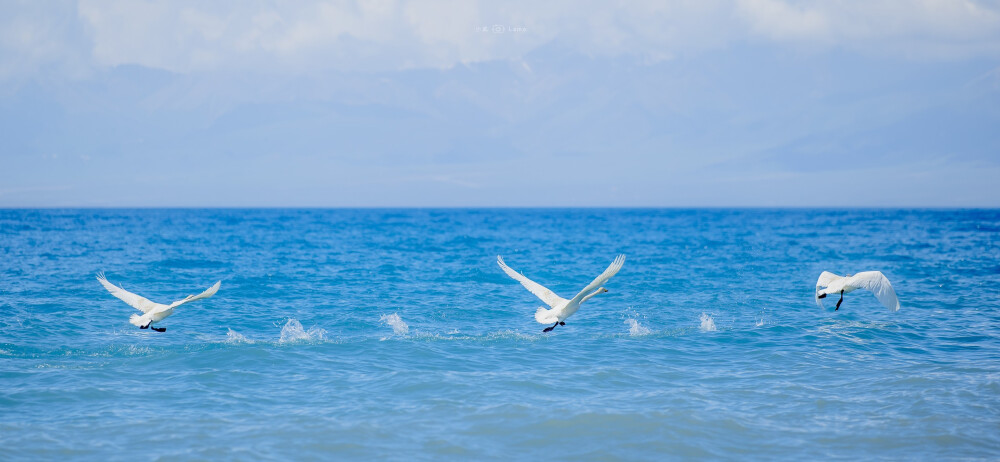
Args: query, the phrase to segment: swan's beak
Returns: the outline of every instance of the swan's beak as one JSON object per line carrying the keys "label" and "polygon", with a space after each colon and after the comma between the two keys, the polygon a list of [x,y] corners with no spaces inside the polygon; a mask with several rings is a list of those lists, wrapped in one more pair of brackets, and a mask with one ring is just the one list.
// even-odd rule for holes
{"label": "swan's beak", "polygon": [[604,293],[608,292],[608,289],[604,288],[603,291]]}

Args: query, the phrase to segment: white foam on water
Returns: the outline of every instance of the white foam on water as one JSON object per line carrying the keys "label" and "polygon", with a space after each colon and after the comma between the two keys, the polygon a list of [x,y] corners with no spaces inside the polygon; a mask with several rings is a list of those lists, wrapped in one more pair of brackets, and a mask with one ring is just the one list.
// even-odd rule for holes
{"label": "white foam on water", "polygon": [[711,316],[704,312],[703,312],[700,317],[701,324],[700,329],[705,332],[716,331],[717,329],[713,319]]}
{"label": "white foam on water", "polygon": [[252,343],[254,342],[243,335],[231,329],[228,329],[226,343]]}
{"label": "white foam on water", "polygon": [[629,334],[632,336],[638,336],[649,335],[651,332],[651,330],[641,325],[637,320],[633,319],[626,319],[624,323],[629,326]]}
{"label": "white foam on water", "polygon": [[407,335],[409,332],[409,327],[400,317],[397,313],[386,315],[381,315],[379,321],[392,328],[395,335]]}
{"label": "white foam on water", "polygon": [[544,335],[539,330],[538,334],[529,335],[508,329],[499,331],[489,332],[481,338],[486,341],[515,339],[516,340],[525,340],[536,341],[548,337],[548,335]]}
{"label": "white foam on water", "polygon": [[327,331],[319,328],[312,328],[307,331],[303,328],[302,324],[294,318],[290,318],[282,329],[279,343],[283,343],[299,341],[323,340]]}
{"label": "white foam on water", "polygon": [[97,350],[71,349],[65,350],[62,354],[68,357],[76,357],[80,356],[101,358],[125,356],[129,357],[136,356],[146,356],[154,353],[153,349],[147,346],[140,345],[140,346],[129,344],[123,345],[111,344]]}

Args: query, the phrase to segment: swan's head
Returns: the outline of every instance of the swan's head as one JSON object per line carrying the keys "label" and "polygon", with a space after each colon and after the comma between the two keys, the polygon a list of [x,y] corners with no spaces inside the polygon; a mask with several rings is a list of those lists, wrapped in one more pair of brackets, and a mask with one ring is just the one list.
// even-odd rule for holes
{"label": "swan's head", "polygon": [[580,303],[582,303],[599,294],[608,292],[608,290],[602,287],[600,287],[593,292],[583,297]]}

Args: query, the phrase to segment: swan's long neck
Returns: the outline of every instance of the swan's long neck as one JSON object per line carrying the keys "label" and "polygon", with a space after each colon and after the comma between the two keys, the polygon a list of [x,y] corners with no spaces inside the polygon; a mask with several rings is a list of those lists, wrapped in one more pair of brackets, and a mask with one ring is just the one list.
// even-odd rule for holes
{"label": "swan's long neck", "polygon": [[603,292],[604,292],[604,288],[600,287],[594,292],[583,297],[580,302],[581,304],[585,302],[591,298]]}

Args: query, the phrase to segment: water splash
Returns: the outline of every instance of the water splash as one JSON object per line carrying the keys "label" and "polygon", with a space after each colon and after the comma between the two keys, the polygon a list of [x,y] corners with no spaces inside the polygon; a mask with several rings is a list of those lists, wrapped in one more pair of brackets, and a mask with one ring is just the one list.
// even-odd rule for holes
{"label": "water splash", "polygon": [[631,306],[630,306],[621,313],[621,318],[625,324],[629,326],[629,334],[632,336],[641,336],[650,334],[651,330],[641,325],[641,322],[646,322],[646,316],[635,309]]}
{"label": "water splash", "polygon": [[381,315],[379,321],[392,328],[395,335],[407,335],[409,332],[409,327],[400,317],[397,313],[386,315]]}
{"label": "water splash", "polygon": [[252,343],[254,342],[243,335],[231,329],[228,329],[226,343]]}
{"label": "water splash", "polygon": [[282,329],[279,343],[293,342],[298,341],[323,340],[326,334],[325,330],[318,328],[312,328],[306,331],[298,320],[290,318]]}
{"label": "water splash", "polygon": [[701,330],[707,332],[716,331],[717,329],[713,319],[711,316],[704,312],[703,312],[700,317],[701,324],[700,327]]}
{"label": "water splash", "polygon": [[765,325],[766,323],[766,309],[762,309],[760,313],[760,317],[754,317],[755,321],[755,326],[757,327],[761,327]]}
{"label": "water splash", "polygon": [[629,326],[629,334],[632,336],[638,336],[649,335],[651,332],[651,330],[641,325],[637,320],[633,319],[626,319],[624,323]]}

